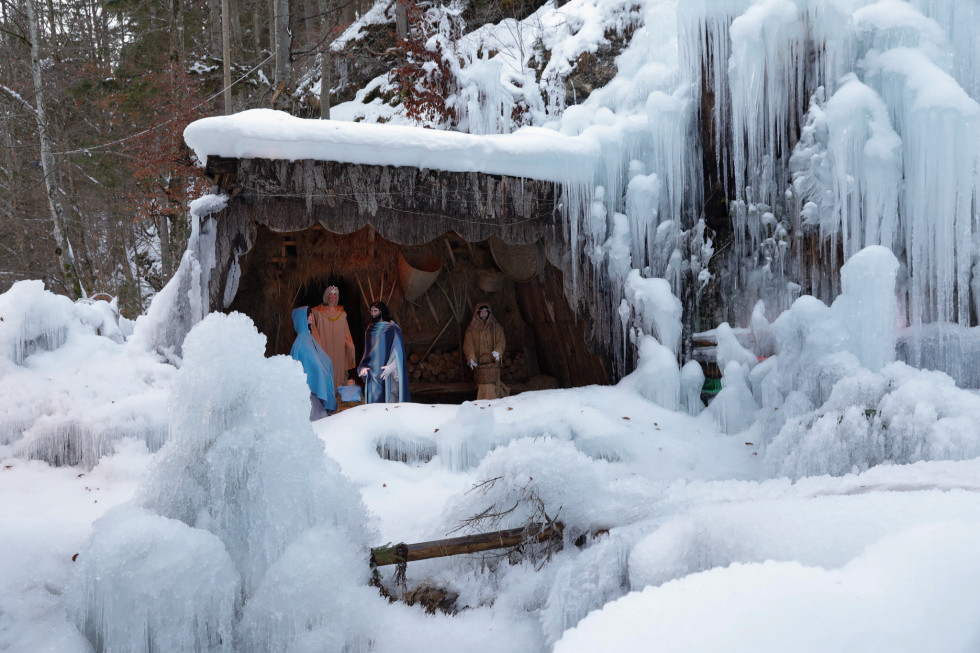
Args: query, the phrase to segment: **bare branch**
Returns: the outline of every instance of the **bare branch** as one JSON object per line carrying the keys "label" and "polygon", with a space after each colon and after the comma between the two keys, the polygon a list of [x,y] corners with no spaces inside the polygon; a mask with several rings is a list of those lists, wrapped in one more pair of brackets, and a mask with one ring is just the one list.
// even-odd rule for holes
{"label": "bare branch", "polygon": [[25,99],[18,93],[12,89],[0,83],[0,92],[1,92],[15,102],[21,105],[25,109],[30,112],[33,117],[37,120],[39,119],[37,110]]}

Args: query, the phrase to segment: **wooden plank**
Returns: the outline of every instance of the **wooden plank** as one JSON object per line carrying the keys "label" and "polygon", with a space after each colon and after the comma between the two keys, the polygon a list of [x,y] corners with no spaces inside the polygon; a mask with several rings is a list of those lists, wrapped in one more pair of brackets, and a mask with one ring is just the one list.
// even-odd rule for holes
{"label": "wooden plank", "polygon": [[561,538],[564,526],[559,522],[552,524],[533,524],[526,528],[519,528],[411,544],[403,543],[372,548],[371,553],[371,566],[381,566],[404,563],[440,557],[480,552],[490,550],[514,547],[529,539],[539,542]]}

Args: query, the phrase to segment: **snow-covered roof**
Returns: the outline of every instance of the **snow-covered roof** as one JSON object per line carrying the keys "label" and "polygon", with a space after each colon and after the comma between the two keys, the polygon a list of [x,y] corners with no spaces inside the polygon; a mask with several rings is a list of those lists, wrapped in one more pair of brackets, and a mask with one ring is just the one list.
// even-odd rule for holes
{"label": "snow-covered roof", "polygon": [[305,159],[371,165],[404,166],[455,172],[477,172],[553,181],[583,181],[592,179],[599,151],[599,142],[588,136],[567,136],[551,129],[527,127],[510,134],[476,135],[397,125],[371,124],[298,118],[283,112],[267,109],[253,109],[230,116],[204,118],[188,125],[184,133],[185,141],[203,163],[209,156],[301,160]]}

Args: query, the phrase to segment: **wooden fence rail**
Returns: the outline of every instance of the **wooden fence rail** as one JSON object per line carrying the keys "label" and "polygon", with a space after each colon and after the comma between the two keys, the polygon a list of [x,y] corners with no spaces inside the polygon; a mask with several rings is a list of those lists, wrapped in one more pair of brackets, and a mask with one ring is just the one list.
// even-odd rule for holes
{"label": "wooden fence rail", "polygon": [[564,527],[560,521],[549,524],[534,523],[526,527],[411,544],[402,543],[376,547],[371,549],[371,564],[375,567],[490,550],[515,547],[523,542],[531,540],[538,542],[562,538]]}

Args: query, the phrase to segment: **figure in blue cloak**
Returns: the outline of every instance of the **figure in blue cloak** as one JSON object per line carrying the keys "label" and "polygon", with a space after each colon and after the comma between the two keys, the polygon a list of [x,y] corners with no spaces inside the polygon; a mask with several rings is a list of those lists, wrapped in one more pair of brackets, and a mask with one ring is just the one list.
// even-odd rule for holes
{"label": "figure in blue cloak", "polygon": [[401,329],[391,318],[388,308],[384,302],[376,301],[370,305],[369,312],[372,320],[365,332],[364,354],[358,366],[358,374],[364,379],[365,403],[410,402],[409,383]]}
{"label": "figure in blue cloak", "polygon": [[290,352],[291,356],[302,364],[310,391],[311,410],[310,419],[315,420],[326,416],[335,411],[337,407],[334,384],[333,366],[330,358],[311,335],[309,309],[304,306],[293,309],[292,313],[293,325],[297,335]]}

